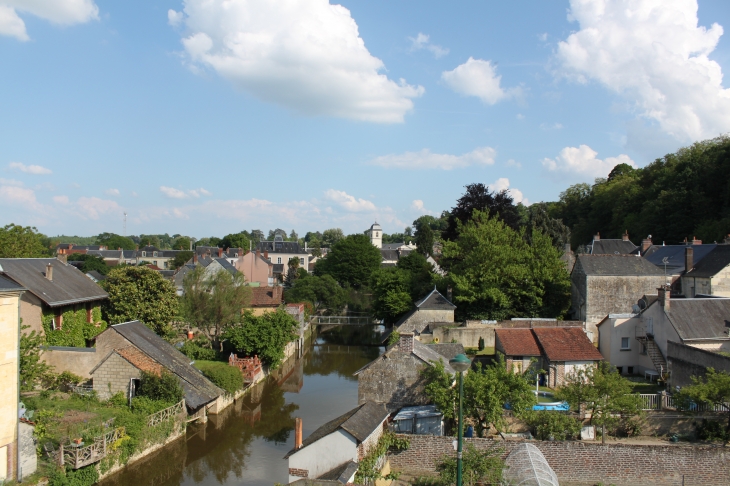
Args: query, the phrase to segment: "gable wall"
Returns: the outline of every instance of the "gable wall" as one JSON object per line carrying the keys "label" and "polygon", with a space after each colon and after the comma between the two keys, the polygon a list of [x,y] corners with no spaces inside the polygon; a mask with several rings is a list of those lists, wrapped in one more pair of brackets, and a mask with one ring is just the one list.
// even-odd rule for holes
{"label": "gable wall", "polygon": [[93,376],[93,387],[101,400],[106,400],[116,393],[121,392],[128,396],[130,379],[139,379],[141,375],[140,370],[135,367],[116,353],[113,353],[105,362],[94,371]]}
{"label": "gable wall", "polygon": [[339,429],[334,432],[295,452],[288,458],[289,478],[290,483],[302,478],[316,478],[350,460],[358,461],[357,443],[355,438],[345,431]]}
{"label": "gable wall", "polygon": [[608,315],[615,313],[630,313],[633,305],[645,294],[657,294],[657,288],[664,284],[664,275],[656,276],[589,276],[585,279],[585,303],[580,320],[584,320],[590,324],[596,324]]}
{"label": "gable wall", "polygon": [[423,392],[424,382],[420,375],[420,371],[426,364],[411,354],[402,353],[394,350],[388,355],[378,358],[376,362],[358,375],[358,403],[369,401],[385,404],[388,411],[396,411],[404,406],[413,405],[423,405],[430,402]]}
{"label": "gable wall", "polygon": [[30,328],[24,331],[28,333],[35,330],[37,334],[45,335],[42,324],[42,311],[43,305],[42,301],[30,292],[26,291],[22,295],[20,303],[20,314],[23,326],[30,326]]}
{"label": "gable wall", "polygon": [[421,310],[417,309],[408,319],[399,326],[398,332],[416,332],[421,333],[426,328],[429,323],[436,322],[454,322],[454,310]]}

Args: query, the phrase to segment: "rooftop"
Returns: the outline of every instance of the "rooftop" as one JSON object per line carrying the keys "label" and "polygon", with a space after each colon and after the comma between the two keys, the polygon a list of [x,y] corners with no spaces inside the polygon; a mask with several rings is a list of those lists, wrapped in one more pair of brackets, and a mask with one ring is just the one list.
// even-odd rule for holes
{"label": "rooftop", "polygon": [[532,330],[539,345],[542,349],[545,356],[551,361],[603,360],[603,356],[588,338],[584,331],[580,328],[572,327],[555,327],[553,328],[533,328]]}
{"label": "rooftop", "polygon": [[510,356],[540,356],[541,352],[534,335],[530,329],[495,329],[495,335],[500,344],[505,355]]}
{"label": "rooftop", "polygon": [[591,245],[591,255],[620,255],[633,253],[638,247],[631,242],[632,241],[620,239],[603,239],[599,240],[594,240]]}
{"label": "rooftop", "polygon": [[686,276],[700,278],[710,278],[716,275],[730,264],[730,245],[718,245],[707,254],[700,262],[696,263],[691,271],[687,272]]}
{"label": "rooftop", "polygon": [[420,310],[452,310],[457,307],[449,301],[441,294],[434,287],[433,291],[421,300],[415,303],[415,306]]}
{"label": "rooftop", "polygon": [[633,255],[578,255],[576,258],[576,265],[573,271],[580,266],[585,274],[589,276],[657,276],[664,275],[664,271],[643,258]]}
{"label": "rooftop", "polygon": [[670,310],[666,314],[682,340],[703,339],[730,339],[728,332],[730,328],[730,298],[695,298],[691,299],[670,299]]}

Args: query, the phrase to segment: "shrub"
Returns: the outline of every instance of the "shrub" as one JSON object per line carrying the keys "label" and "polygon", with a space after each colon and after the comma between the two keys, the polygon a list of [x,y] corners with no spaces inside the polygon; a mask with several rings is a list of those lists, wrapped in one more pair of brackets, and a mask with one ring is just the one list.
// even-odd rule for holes
{"label": "shrub", "polygon": [[242,374],[239,369],[222,362],[196,362],[195,365],[203,374],[207,378],[220,388],[224,389],[227,393],[232,394],[243,388],[244,383]]}
{"label": "shrub", "polygon": [[156,400],[143,396],[137,396],[132,399],[132,404],[131,408],[134,413],[139,413],[145,416],[151,415],[172,405],[177,402],[170,402],[162,400]]}
{"label": "shrub", "polygon": [[67,470],[57,469],[49,476],[49,486],[92,486],[99,480],[99,473],[94,464],[76,470],[68,469]]}
{"label": "shrub", "polygon": [[696,429],[698,438],[702,440],[728,440],[728,435],[726,432],[725,427],[721,422],[712,420],[702,419],[702,423],[698,424]]}
{"label": "shrub", "polygon": [[163,371],[159,376],[153,373],[143,371],[140,385],[137,391],[137,394],[151,399],[163,401],[171,404],[179,402],[184,396],[184,391],[177,377],[167,371]]}
{"label": "shrub", "polygon": [[210,343],[207,339],[199,337],[194,340],[186,340],[180,350],[180,351],[192,360],[208,360],[212,361],[218,359],[218,352],[210,347]]}
{"label": "shrub", "polygon": [[567,440],[579,436],[581,429],[581,425],[578,420],[568,415],[559,412],[546,410],[530,412],[527,416],[526,420],[528,424],[533,430],[535,437],[539,440]]}
{"label": "shrub", "polygon": [[49,381],[49,388],[55,389],[61,391],[66,391],[70,386],[75,385],[82,383],[85,379],[68,371],[65,371],[57,375],[53,375]]}
{"label": "shrub", "polygon": [[393,345],[399,342],[400,338],[400,334],[399,332],[394,330],[389,336],[387,342],[387,346]]}
{"label": "shrub", "polygon": [[485,348],[485,342],[483,337],[479,337],[478,344],[478,349],[479,351],[483,351]]}

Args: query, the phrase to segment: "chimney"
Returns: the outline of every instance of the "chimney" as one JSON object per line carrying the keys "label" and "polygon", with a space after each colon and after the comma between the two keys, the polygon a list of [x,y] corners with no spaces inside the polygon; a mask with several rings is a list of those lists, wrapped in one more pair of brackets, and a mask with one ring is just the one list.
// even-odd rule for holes
{"label": "chimney", "polygon": [[221,258],[223,254],[223,248],[218,248],[218,257]]}
{"label": "chimney", "polygon": [[702,240],[700,240],[696,239],[696,236],[693,236],[692,245],[700,245],[702,244]]}
{"label": "chimney", "polygon": [[256,259],[258,259],[261,255],[260,249],[257,248],[256,251],[255,256],[256,254]]}
{"label": "chimney", "polygon": [[264,259],[267,259],[267,261],[269,257],[268,254],[268,250],[265,250],[264,253]]}
{"label": "chimney", "polygon": [[693,248],[689,247],[685,247],[685,273],[691,271],[693,268]]}
{"label": "chimney", "polygon": [[139,245],[135,245],[135,250],[138,251],[139,251]]}
{"label": "chimney", "polygon": [[302,419],[296,416],[295,421],[295,441],[294,450],[301,449],[303,440],[302,439]]}
{"label": "chimney", "polygon": [[566,243],[565,245],[564,243],[564,254],[571,254],[572,252],[571,246],[570,243]]}
{"label": "chimney", "polygon": [[670,290],[671,288],[669,284],[665,284],[665,285],[657,289],[658,290],[659,302],[661,306],[666,310],[664,311],[670,311]]}
{"label": "chimney", "polygon": [[648,235],[648,237],[642,240],[641,251],[643,253],[647,251],[652,245],[651,235]]}
{"label": "chimney", "polygon": [[198,256],[197,253],[194,253],[193,258],[193,264],[197,264],[198,260]]}
{"label": "chimney", "polygon": [[46,275],[45,275],[48,280],[51,281],[53,280],[53,266],[50,262],[47,264],[46,271]]}
{"label": "chimney", "polygon": [[120,247],[119,246],[117,251],[122,251],[122,248]]}
{"label": "chimney", "polygon": [[594,241],[600,241],[600,234],[598,231],[595,236],[594,234]]}
{"label": "chimney", "polygon": [[627,229],[624,234],[622,236],[622,240],[625,241],[629,241],[629,235]]}
{"label": "chimney", "polygon": [[409,353],[413,353],[414,343],[414,333],[401,333],[398,346],[400,352]]}
{"label": "chimney", "polygon": [[61,262],[65,264],[67,264],[67,261],[68,255],[64,254],[58,254],[56,258]]}

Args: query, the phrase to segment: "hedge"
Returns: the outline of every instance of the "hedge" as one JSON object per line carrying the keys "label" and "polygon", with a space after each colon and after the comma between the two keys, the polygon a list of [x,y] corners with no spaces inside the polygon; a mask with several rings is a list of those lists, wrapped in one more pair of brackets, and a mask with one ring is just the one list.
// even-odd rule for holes
{"label": "hedge", "polygon": [[230,394],[234,394],[239,390],[243,388],[244,383],[242,374],[239,369],[222,362],[208,361],[196,361],[194,364],[207,378],[219,387],[223,389]]}

